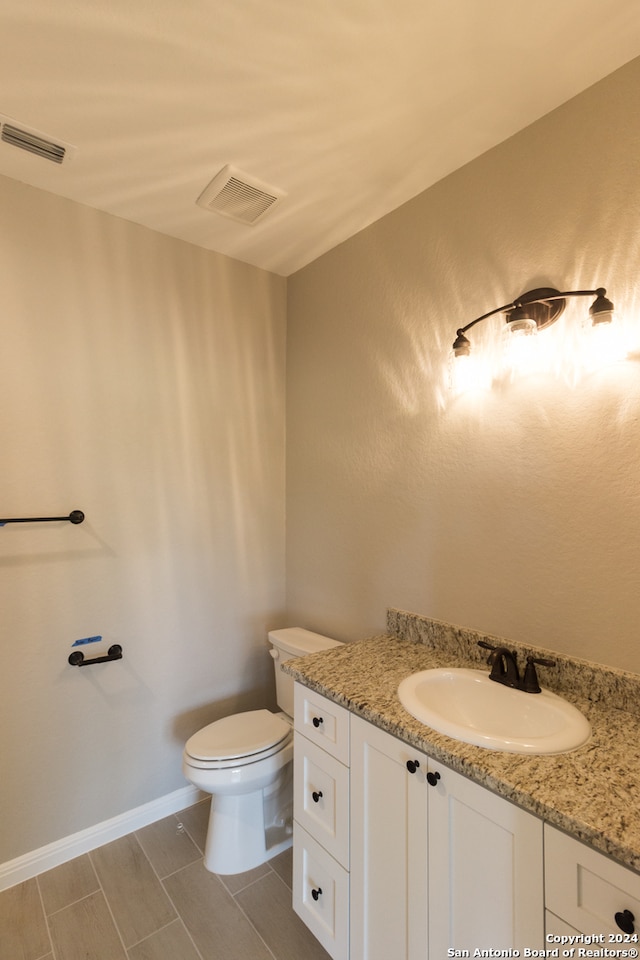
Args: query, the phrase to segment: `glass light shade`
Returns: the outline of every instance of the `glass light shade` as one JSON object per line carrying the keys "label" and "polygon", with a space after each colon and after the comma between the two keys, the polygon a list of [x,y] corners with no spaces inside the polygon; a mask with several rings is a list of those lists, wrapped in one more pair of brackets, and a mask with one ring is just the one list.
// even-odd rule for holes
{"label": "glass light shade", "polygon": [[477,355],[469,354],[456,354],[452,351],[449,362],[449,387],[454,394],[459,394],[486,389],[490,386],[490,378],[487,373],[486,367]]}
{"label": "glass light shade", "polygon": [[627,351],[620,325],[615,321],[613,311],[608,312],[601,312],[594,316],[591,322],[587,322],[585,331],[584,344],[585,366],[589,369],[594,370],[598,368],[625,358]]}
{"label": "glass light shade", "polygon": [[507,321],[504,343],[504,362],[507,374],[514,378],[528,375],[537,371],[540,366],[540,352],[539,348],[536,323],[530,318],[523,315]]}

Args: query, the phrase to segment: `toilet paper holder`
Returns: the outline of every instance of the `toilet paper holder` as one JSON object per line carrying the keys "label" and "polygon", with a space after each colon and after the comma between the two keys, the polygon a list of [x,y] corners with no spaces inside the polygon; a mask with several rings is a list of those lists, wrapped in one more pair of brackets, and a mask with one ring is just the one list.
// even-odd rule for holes
{"label": "toilet paper holder", "polygon": [[84,655],[81,651],[77,650],[71,653],[68,658],[69,665],[80,667],[96,663],[105,662],[122,659],[122,647],[118,644],[113,644],[109,648],[106,656],[95,657],[90,659],[85,659]]}

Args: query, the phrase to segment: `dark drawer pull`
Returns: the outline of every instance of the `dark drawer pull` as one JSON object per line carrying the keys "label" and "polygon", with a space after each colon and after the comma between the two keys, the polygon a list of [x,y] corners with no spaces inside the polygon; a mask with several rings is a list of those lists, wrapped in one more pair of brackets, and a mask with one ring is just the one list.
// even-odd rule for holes
{"label": "dark drawer pull", "polygon": [[437,772],[428,772],[426,776],[428,783],[432,786],[436,786],[437,782],[441,779],[440,773],[436,771]]}
{"label": "dark drawer pull", "polygon": [[322,889],[318,887],[319,888],[312,889],[311,894],[314,901],[318,901],[319,898],[322,893]]}
{"label": "dark drawer pull", "polygon": [[323,795],[322,791],[313,791],[312,794],[312,798],[315,803],[318,803],[319,801],[323,796]]}
{"label": "dark drawer pull", "polygon": [[319,728],[322,723],[323,725],[323,718],[321,717],[313,717],[312,721],[313,725],[316,729]]}
{"label": "dark drawer pull", "polygon": [[406,763],[406,768],[411,774],[415,774],[420,765],[419,761],[409,760]]}
{"label": "dark drawer pull", "polygon": [[618,927],[624,932],[628,934],[633,934],[635,929],[634,924],[635,917],[631,911],[627,909],[621,912],[618,912],[613,916]]}

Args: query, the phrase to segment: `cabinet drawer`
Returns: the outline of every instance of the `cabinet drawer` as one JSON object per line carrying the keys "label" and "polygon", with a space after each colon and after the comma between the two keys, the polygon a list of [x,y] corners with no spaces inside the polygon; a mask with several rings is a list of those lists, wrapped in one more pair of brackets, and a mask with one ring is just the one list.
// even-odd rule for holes
{"label": "cabinet drawer", "polygon": [[293,908],[334,960],[348,960],[349,879],[347,871],[336,862],[299,824],[294,822],[293,853]]}
{"label": "cabinet drawer", "polygon": [[294,738],[294,819],[337,860],[347,869],[349,865],[349,770],[342,763],[295,731]]}
{"label": "cabinet drawer", "polygon": [[545,825],[545,880],[547,909],[583,933],[623,933],[614,916],[629,911],[635,916],[635,932],[640,934],[640,875],[611,860],[607,857],[549,825]]}
{"label": "cabinet drawer", "polygon": [[294,694],[294,726],[297,731],[348,766],[349,762],[349,714],[347,710],[296,682]]}

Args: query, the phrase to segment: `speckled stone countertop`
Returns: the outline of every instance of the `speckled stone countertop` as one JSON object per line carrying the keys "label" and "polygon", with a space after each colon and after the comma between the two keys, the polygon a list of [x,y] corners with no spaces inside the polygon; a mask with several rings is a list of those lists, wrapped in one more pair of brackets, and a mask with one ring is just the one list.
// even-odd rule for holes
{"label": "speckled stone countertop", "polygon": [[[396,611],[388,611],[389,633],[285,662],[283,669],[298,681],[459,772],[640,873],[640,805],[637,794],[640,781],[640,677],[542,650]],[[539,756],[499,752],[467,744],[442,735],[413,718],[401,705],[396,692],[401,679],[417,671],[441,666],[486,668],[486,652],[477,648],[478,638],[520,651],[553,658],[556,668],[539,668],[540,684],[561,694],[585,713],[592,726],[592,737],[585,745],[567,754]]]}

